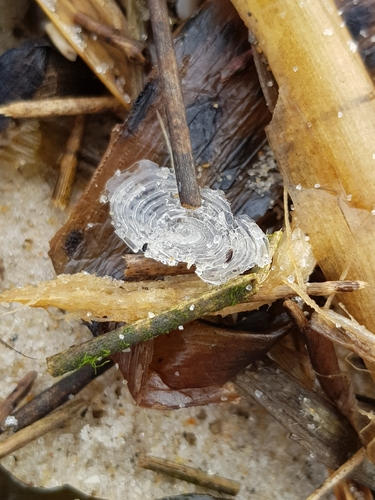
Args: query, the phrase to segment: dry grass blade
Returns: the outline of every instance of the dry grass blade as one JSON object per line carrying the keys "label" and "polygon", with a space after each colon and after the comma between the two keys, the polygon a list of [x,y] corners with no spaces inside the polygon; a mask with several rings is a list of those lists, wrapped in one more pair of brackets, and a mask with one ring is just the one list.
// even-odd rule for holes
{"label": "dry grass blade", "polygon": [[129,109],[131,100],[134,96],[133,90],[129,85],[132,68],[121,51],[110,46],[103,42],[83,33],[81,27],[75,23],[74,16],[79,12],[83,12],[93,18],[125,34],[127,27],[126,20],[120,9],[113,0],[107,0],[100,2],[93,0],[57,0],[53,1],[37,0],[40,6],[56,27],[74,48],[79,55],[91,68],[108,89],[122,104],[125,108]]}
{"label": "dry grass blade", "polygon": [[245,23],[254,33],[279,86],[279,96],[267,134],[295,208],[294,213],[302,229],[309,235],[314,254],[327,279],[336,279],[349,264],[348,279],[366,280],[370,286],[358,294],[340,296],[346,307],[369,332],[375,332],[375,317],[373,305],[375,235],[374,201],[375,185],[374,152],[375,116],[374,85],[347,30],[343,25],[333,1],[302,3],[297,0],[287,0],[281,4],[275,0],[232,0]]}

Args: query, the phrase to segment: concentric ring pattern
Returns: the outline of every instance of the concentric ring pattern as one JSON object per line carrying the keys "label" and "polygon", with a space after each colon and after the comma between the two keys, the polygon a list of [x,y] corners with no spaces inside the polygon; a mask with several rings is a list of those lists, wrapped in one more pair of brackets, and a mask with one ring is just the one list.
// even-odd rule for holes
{"label": "concentric ring pattern", "polygon": [[110,212],[116,232],[135,253],[142,250],[146,256],[170,265],[175,265],[179,262],[186,262],[188,266],[195,265],[197,274],[206,282],[217,285],[223,283],[256,265],[262,267],[269,263],[268,241],[261,229],[247,216],[234,217],[223,192],[206,188],[201,189],[202,206],[194,210],[185,209],[180,205],[174,173],[166,168],[160,168],[154,163],[148,160],[142,160],[126,171],[117,173],[107,184],[108,199],[110,203]]}

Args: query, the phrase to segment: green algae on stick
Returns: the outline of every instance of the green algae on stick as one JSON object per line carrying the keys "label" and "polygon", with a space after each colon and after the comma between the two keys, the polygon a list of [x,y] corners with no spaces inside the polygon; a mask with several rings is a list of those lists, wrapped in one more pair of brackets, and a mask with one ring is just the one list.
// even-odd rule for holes
{"label": "green algae on stick", "polygon": [[229,306],[233,306],[256,293],[260,281],[265,277],[267,270],[260,270],[258,274],[250,274],[238,277],[223,285],[212,289],[198,297],[184,302],[151,318],[143,319],[129,325],[121,327],[109,333],[92,339],[79,345],[74,346],[47,359],[48,372],[53,376],[58,376],[88,364],[94,365],[101,364],[104,358],[138,343],[149,340],[177,328],[186,323]]}

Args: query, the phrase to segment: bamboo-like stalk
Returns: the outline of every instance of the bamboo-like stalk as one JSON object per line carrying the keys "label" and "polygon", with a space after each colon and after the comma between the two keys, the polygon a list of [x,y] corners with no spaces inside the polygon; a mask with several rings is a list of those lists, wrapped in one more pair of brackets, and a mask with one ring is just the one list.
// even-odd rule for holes
{"label": "bamboo-like stalk", "polygon": [[294,217],[309,236],[314,254],[327,279],[338,279],[348,268],[347,279],[367,280],[370,286],[356,295],[340,295],[339,298],[360,324],[375,333],[375,317],[373,305],[373,288],[375,284],[375,219],[374,215],[375,191],[375,115],[374,86],[347,31],[331,0],[311,2],[264,0],[232,0],[245,23],[253,32],[266,56],[279,87],[279,97],[267,134],[295,208]]}

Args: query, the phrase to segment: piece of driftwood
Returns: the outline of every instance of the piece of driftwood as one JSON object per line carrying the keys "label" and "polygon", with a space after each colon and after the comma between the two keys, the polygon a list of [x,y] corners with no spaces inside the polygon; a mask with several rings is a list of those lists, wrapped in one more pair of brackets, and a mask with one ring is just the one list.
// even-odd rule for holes
{"label": "piece of driftwood", "polygon": [[166,0],[149,0],[148,4],[155,45],[157,56],[159,77],[162,83],[163,99],[167,120],[176,179],[180,201],[183,207],[193,209],[201,206],[201,197],[197,181],[189,130],[187,124],[179,73],[173,43]]}
{"label": "piece of driftwood", "polygon": [[366,456],[366,449],[362,447],[348,460],[335,471],[314,493],[309,496],[306,500],[318,500],[320,499],[333,488],[341,481],[353,472],[353,470],[359,466],[365,460]]}
{"label": "piece of driftwood", "polygon": [[[357,434],[345,418],[329,402],[322,399],[314,393],[300,386],[296,380],[276,366],[268,363],[258,362],[249,369],[237,376],[235,380],[236,384],[244,395],[254,399],[283,426],[290,432],[290,438],[300,443],[321,462],[332,469],[336,470],[361,448],[361,443]],[[366,460],[350,475],[357,481],[373,489],[375,485],[375,465]]]}
{"label": "piece of driftwood", "polygon": [[237,495],[240,489],[240,483],[217,475],[210,475],[199,469],[156,457],[148,456],[143,456],[138,459],[138,465],[143,468],[147,469],[173,477],[217,491],[221,493],[225,493],[231,495]]}
{"label": "piece of driftwood", "polygon": [[32,441],[52,430],[58,427],[78,413],[82,412],[88,405],[82,401],[70,401],[60,408],[51,413],[47,416],[14,434],[0,442],[0,458],[1,458],[21,448]]}
{"label": "piece of driftwood", "polygon": [[10,395],[0,404],[0,429],[5,418],[10,415],[19,402],[27,395],[31,388],[38,374],[36,371],[31,371],[25,375],[17,385]]}
{"label": "piece of driftwood", "polygon": [[[279,187],[272,185],[265,195],[259,196],[255,183],[247,187],[246,182],[251,163],[264,139],[264,128],[270,117],[263,98],[260,94],[255,69],[252,63],[242,74],[221,82],[221,73],[230,63],[233,56],[248,51],[247,32],[232,6],[224,0],[208,1],[199,15],[189,20],[174,36],[176,54],[179,67],[186,110],[195,161],[200,184],[226,190],[234,212],[242,211],[256,219],[267,210],[271,199],[277,199]],[[126,122],[115,130],[108,150],[87,189],[66,223],[51,241],[50,255],[57,273],[71,273],[83,270],[97,274],[123,278],[125,264],[122,257],[127,247],[114,233],[108,213],[108,205],[100,202],[106,183],[114,174],[117,169],[124,170],[145,157],[162,166],[168,165],[168,151],[156,112],[163,112],[163,103],[157,75],[153,75],[135,104],[134,108]],[[212,33],[208,45],[206,32]]]}

